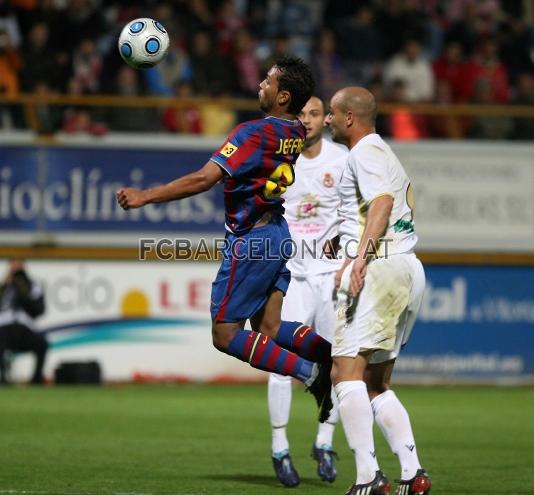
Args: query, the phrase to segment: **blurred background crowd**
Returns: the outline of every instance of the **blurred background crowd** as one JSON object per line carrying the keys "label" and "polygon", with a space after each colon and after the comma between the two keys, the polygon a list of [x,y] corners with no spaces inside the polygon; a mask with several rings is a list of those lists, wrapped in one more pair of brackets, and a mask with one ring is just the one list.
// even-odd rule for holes
{"label": "blurred background crowd", "polygon": [[[348,84],[369,86],[379,101],[402,104],[425,103],[444,105],[455,103],[532,105],[534,101],[534,3],[530,0],[181,0],[167,1],[109,0],[0,0],[0,94],[101,94],[256,98],[259,83],[276,58],[284,53],[298,55],[310,63],[315,74],[318,94],[327,99],[339,88]],[[39,107],[39,118],[44,131],[104,133],[108,131],[157,131],[218,134],[242,116],[227,107],[207,109],[193,105],[183,108],[92,109],[81,107]],[[117,37],[124,24],[137,17],[152,17],[164,23],[172,42],[166,59],[157,67],[140,73],[123,64],[117,50]],[[456,127],[462,137],[501,139],[534,139],[533,119],[484,117],[459,120]],[[379,131],[395,138],[447,137],[442,119],[396,112],[378,122]],[[22,109],[4,105],[0,123],[2,127],[24,128],[27,124]]]}

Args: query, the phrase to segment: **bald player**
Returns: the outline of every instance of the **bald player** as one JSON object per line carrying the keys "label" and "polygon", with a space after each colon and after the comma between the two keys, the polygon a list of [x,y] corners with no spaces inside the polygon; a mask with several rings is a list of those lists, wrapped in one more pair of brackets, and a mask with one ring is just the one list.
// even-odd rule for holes
{"label": "bald player", "polygon": [[403,345],[407,342],[422,300],[425,283],[424,269],[414,253],[417,241],[413,218],[413,194],[409,179],[394,153],[375,131],[376,103],[371,93],[364,88],[348,87],[339,91],[332,97],[326,122],[330,127],[333,139],[349,148],[349,158],[341,180],[341,196],[339,238],[346,260],[336,276],[338,291],[337,321],[332,344],[333,367],[331,376],[339,403],[339,410],[349,445],[355,455],[357,478],[346,495],[381,495],[390,493],[390,483],[380,470],[375,454],[373,434],[373,418],[377,423],[401,465],[401,478],[395,494],[400,495],[421,495],[430,493],[431,481],[420,464],[408,414],[389,385],[395,361]]}

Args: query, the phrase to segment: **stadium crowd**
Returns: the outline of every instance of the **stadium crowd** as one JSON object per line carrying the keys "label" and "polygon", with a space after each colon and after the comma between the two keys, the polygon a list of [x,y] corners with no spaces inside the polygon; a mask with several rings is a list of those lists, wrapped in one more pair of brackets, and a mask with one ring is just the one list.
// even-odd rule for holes
{"label": "stadium crowd", "polygon": [[[21,93],[82,95],[87,94],[206,96],[256,97],[259,83],[277,56],[287,53],[299,56],[310,63],[315,74],[318,95],[328,99],[338,88],[348,85],[364,85],[371,90],[379,102],[409,103],[426,102],[441,104],[461,103],[533,105],[534,101],[534,8],[529,0],[195,0],[154,1],[115,0],[0,0],[0,94],[16,95]],[[148,108],[94,110],[78,107],[38,107],[38,115],[43,132],[53,131],[104,133],[108,130],[224,133],[240,116],[227,107],[203,108],[193,105],[189,108],[159,110]],[[139,73],[122,62],[117,50],[117,37],[125,23],[137,17],[152,17],[161,21],[168,31],[172,42],[166,59],[155,68]],[[533,119],[477,117],[458,119],[461,136],[494,139],[534,139]],[[401,139],[448,136],[448,130],[441,119],[398,111],[380,119],[377,126],[383,135]],[[26,123],[21,108],[3,108],[1,126],[24,127]]]}

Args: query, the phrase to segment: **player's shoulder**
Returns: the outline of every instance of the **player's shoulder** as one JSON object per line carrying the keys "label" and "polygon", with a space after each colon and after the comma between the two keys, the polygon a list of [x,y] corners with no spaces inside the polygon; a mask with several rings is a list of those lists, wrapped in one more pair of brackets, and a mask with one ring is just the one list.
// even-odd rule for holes
{"label": "player's shoulder", "polygon": [[243,122],[237,125],[228,136],[227,142],[231,144],[235,147],[241,146],[246,143],[252,144],[254,136],[260,134],[259,130],[261,127],[260,121],[264,119],[257,119]]}
{"label": "player's shoulder", "polygon": [[253,134],[274,134],[276,135],[281,134],[285,134],[286,131],[282,128],[289,123],[283,122],[279,122],[275,120],[265,117],[244,122],[235,128],[235,132],[252,135]]}
{"label": "player's shoulder", "polygon": [[370,158],[373,156],[377,157],[388,152],[389,147],[385,141],[378,134],[374,133],[366,136],[359,141],[350,151],[350,157],[355,159]]}
{"label": "player's shoulder", "polygon": [[348,149],[344,146],[333,142],[325,138],[322,138],[322,147],[321,152],[327,157],[332,160],[344,160],[348,157],[349,153]]}
{"label": "player's shoulder", "polygon": [[234,134],[241,133],[252,133],[263,127],[263,121],[266,119],[255,119],[253,120],[246,121],[239,124],[235,127],[233,132]]}

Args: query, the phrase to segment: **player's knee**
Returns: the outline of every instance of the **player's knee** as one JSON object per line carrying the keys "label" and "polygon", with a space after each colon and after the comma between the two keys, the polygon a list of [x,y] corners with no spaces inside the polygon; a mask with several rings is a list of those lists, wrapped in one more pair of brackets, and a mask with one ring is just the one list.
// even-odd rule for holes
{"label": "player's knee", "polygon": [[362,356],[358,356],[355,358],[345,357],[333,358],[333,362],[331,372],[331,380],[334,385],[341,382],[348,381],[363,380],[363,375],[367,359]]}
{"label": "player's knee", "polygon": [[274,339],[276,336],[280,327],[280,321],[272,323],[273,322],[266,322],[262,324],[260,329],[260,333]]}
{"label": "player's knee", "polygon": [[372,400],[383,393],[389,390],[389,386],[386,384],[379,385],[375,385],[367,383],[367,387],[368,393],[370,400]]}
{"label": "player's knee", "polygon": [[212,325],[212,342],[215,348],[222,352],[226,352],[229,346],[231,341],[235,334],[235,330],[222,327],[216,324]]}
{"label": "player's knee", "polygon": [[227,343],[225,339],[223,337],[220,332],[219,333],[216,329],[212,329],[212,342],[214,347],[220,351],[224,352],[227,348]]}

